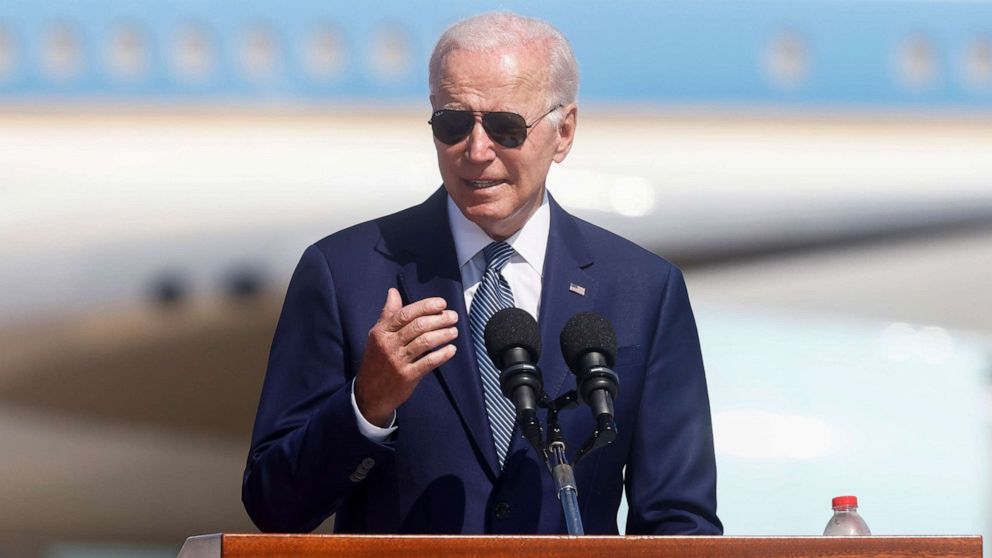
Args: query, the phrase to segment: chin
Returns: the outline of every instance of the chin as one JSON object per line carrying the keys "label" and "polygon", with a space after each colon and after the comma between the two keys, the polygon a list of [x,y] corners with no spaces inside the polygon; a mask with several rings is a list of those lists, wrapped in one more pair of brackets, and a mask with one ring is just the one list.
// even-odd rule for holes
{"label": "chin", "polygon": [[515,223],[513,215],[506,212],[493,212],[483,211],[475,212],[470,208],[468,211],[467,218],[477,225],[491,237],[500,240],[510,236],[523,226],[523,222]]}
{"label": "chin", "polygon": [[496,195],[491,197],[485,193],[462,189],[453,193],[449,188],[449,193],[465,217],[470,221],[476,224],[491,236],[500,236],[505,237],[510,235],[522,226],[523,222],[516,224],[517,216],[521,211],[521,207],[515,204],[518,200],[507,191],[498,192],[491,192]]}
{"label": "chin", "polygon": [[509,216],[495,208],[489,207],[489,204],[482,204],[465,208],[464,213],[469,220],[488,231],[494,226],[506,220]]}

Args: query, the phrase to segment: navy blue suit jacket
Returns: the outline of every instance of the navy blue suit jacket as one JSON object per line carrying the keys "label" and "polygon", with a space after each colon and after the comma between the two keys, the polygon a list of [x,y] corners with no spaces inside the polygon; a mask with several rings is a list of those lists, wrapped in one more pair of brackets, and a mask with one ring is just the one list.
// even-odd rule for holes
{"label": "navy blue suit jacket", "polygon": [[[516,432],[502,473],[493,446],[470,336],[461,280],[446,213],[446,194],[442,188],[420,206],[343,230],[307,248],[293,276],[275,334],[243,482],[243,501],[250,516],[262,531],[307,532],[335,513],[335,531],[346,533],[565,533],[566,529],[551,477],[528,443]],[[578,311],[598,311],[615,326],[619,346],[615,369],[621,381],[615,413],[619,432],[616,442],[581,461],[576,472],[580,508],[587,533],[617,534],[616,514],[625,486],[629,505],[627,534],[720,534],[723,529],[716,515],[716,475],[708,398],[695,324],[681,272],[670,263],[611,233],[567,214],[551,199],[551,222],[542,288],[540,325],[544,350],[540,360],[546,391],[554,397],[576,387],[558,348],[558,337],[567,320]],[[456,356],[423,379],[397,413],[398,431],[384,444],[373,443],[359,432],[350,398],[350,383],[358,371],[369,329],[377,321],[388,287],[398,287],[405,303],[440,295],[460,315]],[[590,411],[582,407],[562,412],[563,426],[573,452],[594,428]],[[584,296],[571,291],[571,283],[585,288]]]}

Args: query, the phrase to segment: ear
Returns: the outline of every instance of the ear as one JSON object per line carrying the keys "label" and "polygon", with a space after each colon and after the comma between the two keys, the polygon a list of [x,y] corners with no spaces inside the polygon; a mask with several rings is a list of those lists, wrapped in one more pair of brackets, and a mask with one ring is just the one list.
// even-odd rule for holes
{"label": "ear", "polygon": [[557,132],[557,144],[553,160],[557,163],[563,162],[570,151],[573,143],[576,128],[577,116],[577,107],[575,103],[571,103],[560,109],[564,112],[564,116],[560,122]]}

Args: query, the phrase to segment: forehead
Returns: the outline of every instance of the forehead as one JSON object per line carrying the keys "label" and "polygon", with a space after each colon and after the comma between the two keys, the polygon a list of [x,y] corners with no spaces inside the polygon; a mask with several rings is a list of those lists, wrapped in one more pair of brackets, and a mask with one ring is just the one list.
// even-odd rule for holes
{"label": "forehead", "polygon": [[527,105],[544,96],[547,82],[547,64],[542,62],[542,57],[533,50],[518,48],[493,51],[482,51],[452,50],[443,60],[440,70],[437,97],[438,105],[463,105],[474,110],[490,110],[506,108],[510,105]]}

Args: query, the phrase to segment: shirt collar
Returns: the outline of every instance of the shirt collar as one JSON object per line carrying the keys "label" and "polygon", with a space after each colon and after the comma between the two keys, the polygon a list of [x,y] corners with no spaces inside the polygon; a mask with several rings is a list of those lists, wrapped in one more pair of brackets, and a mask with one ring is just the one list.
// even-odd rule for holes
{"label": "shirt collar", "polygon": [[[550,227],[550,209],[547,192],[545,189],[541,205],[521,229],[505,240],[511,245],[519,256],[543,277],[543,269]],[[447,210],[451,232],[454,241],[459,268],[463,267],[484,248],[493,241],[479,226],[467,219],[448,195],[447,200]]]}

